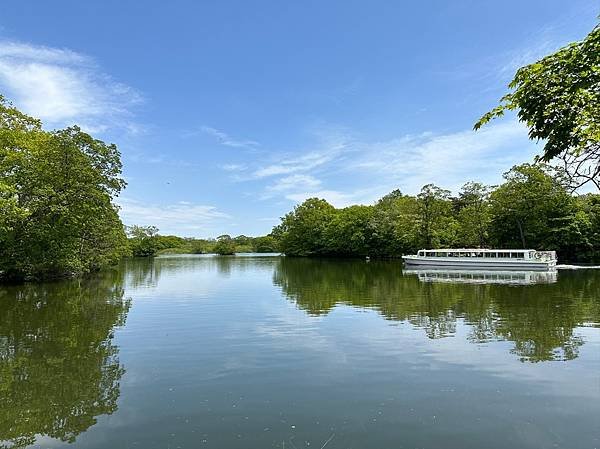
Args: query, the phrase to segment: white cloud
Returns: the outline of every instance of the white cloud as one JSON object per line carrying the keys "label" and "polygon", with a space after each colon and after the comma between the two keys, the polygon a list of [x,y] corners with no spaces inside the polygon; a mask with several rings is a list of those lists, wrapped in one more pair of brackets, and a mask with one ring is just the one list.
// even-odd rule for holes
{"label": "white cloud", "polygon": [[267,190],[274,192],[278,192],[302,189],[311,189],[319,187],[321,183],[321,181],[312,176],[303,174],[296,174],[278,179],[275,183],[267,187]]}
{"label": "white cloud", "polygon": [[231,147],[238,148],[251,148],[259,146],[258,142],[251,140],[238,140],[233,138],[226,133],[222,131],[212,127],[206,126],[202,126],[201,131],[206,134],[210,135],[216,138],[220,144]]}
{"label": "white cloud", "polygon": [[115,81],[100,71],[92,58],[67,49],[60,49],[10,41],[0,41],[0,87],[8,99],[25,112],[41,119],[50,126],[64,126],[78,124],[90,132],[100,132],[110,128],[122,128],[130,132],[137,132],[139,126],[131,122],[131,107],[141,101],[141,96],[130,87]]}
{"label": "white cloud", "polygon": [[300,203],[309,198],[314,198],[314,197],[326,200],[329,203],[336,207],[341,208],[349,206],[358,202],[356,194],[343,192],[332,190],[319,190],[315,191],[300,192],[287,194],[286,193],[285,198],[295,202]]}
{"label": "white cloud", "polygon": [[295,192],[304,191],[309,191],[319,189],[321,185],[321,181],[313,176],[304,174],[293,174],[291,175],[282,177],[266,187],[264,192],[260,198],[263,200],[269,199],[279,195],[284,195],[290,193],[294,194]]}
{"label": "white cloud", "polygon": [[416,194],[424,184],[433,183],[456,192],[465,182],[475,180],[490,184],[500,183],[502,174],[514,165],[532,160],[537,146],[528,139],[526,128],[515,120],[508,118],[491,124],[476,132],[470,129],[444,134],[437,134],[429,131],[416,135],[405,135],[383,141],[372,141],[339,135],[327,145],[322,145],[320,150],[311,152],[303,156],[283,158],[275,163],[258,164],[250,176],[236,179],[243,181],[272,179],[271,183],[263,185],[260,199],[279,198],[299,202],[311,197],[321,197],[339,208],[353,204],[371,204],[386,193],[398,188],[409,194]]}
{"label": "white cloud", "polygon": [[220,166],[224,171],[235,172],[243,171],[247,169],[246,165],[242,164],[225,164]]}
{"label": "white cloud", "polygon": [[152,225],[157,226],[162,234],[174,234],[182,236],[211,236],[221,232],[218,228],[223,221],[230,218],[229,214],[219,211],[215,206],[194,204],[183,200],[174,204],[148,204],[135,200],[121,197],[117,202],[121,207],[120,214],[124,223],[128,225]]}
{"label": "white cloud", "polygon": [[301,172],[311,170],[328,163],[340,155],[344,148],[344,145],[338,145],[323,151],[317,151],[311,152],[303,156],[296,158],[284,159],[276,163],[258,168],[254,173],[254,178],[261,178],[279,175]]}
{"label": "white cloud", "polygon": [[490,183],[499,182],[502,173],[513,165],[531,160],[535,152],[535,144],[528,140],[526,128],[512,119],[488,125],[478,132],[468,130],[439,135],[428,133],[417,136],[408,136],[384,142],[368,143],[362,145],[363,151],[359,158],[351,160],[344,169],[348,171],[364,171],[376,176],[380,183],[389,185],[389,189],[399,187],[407,193],[415,193],[425,184],[432,182],[449,189],[456,190],[467,181],[474,180]]}
{"label": "white cloud", "polygon": [[0,58],[11,58],[33,60],[46,63],[73,64],[91,64],[94,62],[88,57],[67,49],[60,49],[42,46],[34,46],[19,42],[4,41],[0,43]]}

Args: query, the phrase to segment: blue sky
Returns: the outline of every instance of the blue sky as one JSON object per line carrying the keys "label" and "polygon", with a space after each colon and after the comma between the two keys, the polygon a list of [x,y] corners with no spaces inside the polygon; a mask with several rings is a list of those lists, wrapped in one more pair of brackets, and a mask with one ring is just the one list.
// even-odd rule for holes
{"label": "blue sky", "polygon": [[0,8],[0,92],[23,110],[42,119],[48,129],[77,123],[97,137],[117,144],[122,152],[127,188],[119,199],[125,224],[156,224],[163,233],[207,237],[224,233],[254,235],[267,233],[283,214],[307,197],[320,196],[339,207],[356,203],[369,204],[395,188],[413,194],[430,181],[456,192],[464,182],[474,179],[495,185],[512,165],[530,160],[539,148],[527,139],[526,130],[510,116],[476,133],[470,130],[479,115],[494,106],[517,68],[585,35],[595,26],[600,9],[597,0],[473,1],[303,1],[57,1],[5,0]]}

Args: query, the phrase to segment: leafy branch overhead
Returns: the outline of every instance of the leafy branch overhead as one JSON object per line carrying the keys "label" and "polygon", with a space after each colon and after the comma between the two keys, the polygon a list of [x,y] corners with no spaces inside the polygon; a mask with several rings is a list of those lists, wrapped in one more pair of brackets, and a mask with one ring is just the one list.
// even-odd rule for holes
{"label": "leafy branch overhead", "polygon": [[561,160],[576,188],[591,181],[600,189],[600,23],[582,41],[573,43],[534,63],[520,68],[509,85],[511,91],[500,100],[499,106],[484,114],[474,126],[475,131],[495,118],[503,116],[506,111],[517,111],[518,119],[528,126],[530,139],[545,140],[543,152],[539,159],[547,163],[556,158]]}

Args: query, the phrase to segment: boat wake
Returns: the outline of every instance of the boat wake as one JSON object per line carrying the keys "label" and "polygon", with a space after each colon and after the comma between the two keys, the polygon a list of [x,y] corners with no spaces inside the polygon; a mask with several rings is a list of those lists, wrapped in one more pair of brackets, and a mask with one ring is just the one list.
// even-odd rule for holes
{"label": "boat wake", "polygon": [[600,265],[572,265],[560,264],[555,266],[557,269],[568,270],[589,269],[600,269]]}

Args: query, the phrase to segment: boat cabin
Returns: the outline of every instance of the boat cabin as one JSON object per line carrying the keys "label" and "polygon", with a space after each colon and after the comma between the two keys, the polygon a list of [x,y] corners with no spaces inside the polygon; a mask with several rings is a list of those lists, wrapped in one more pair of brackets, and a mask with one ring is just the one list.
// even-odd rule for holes
{"label": "boat cabin", "polygon": [[514,259],[529,260],[534,258],[536,254],[536,250],[504,250],[496,249],[492,250],[484,249],[438,249],[434,250],[419,250],[416,256],[425,257],[461,258],[473,258],[496,259]]}

